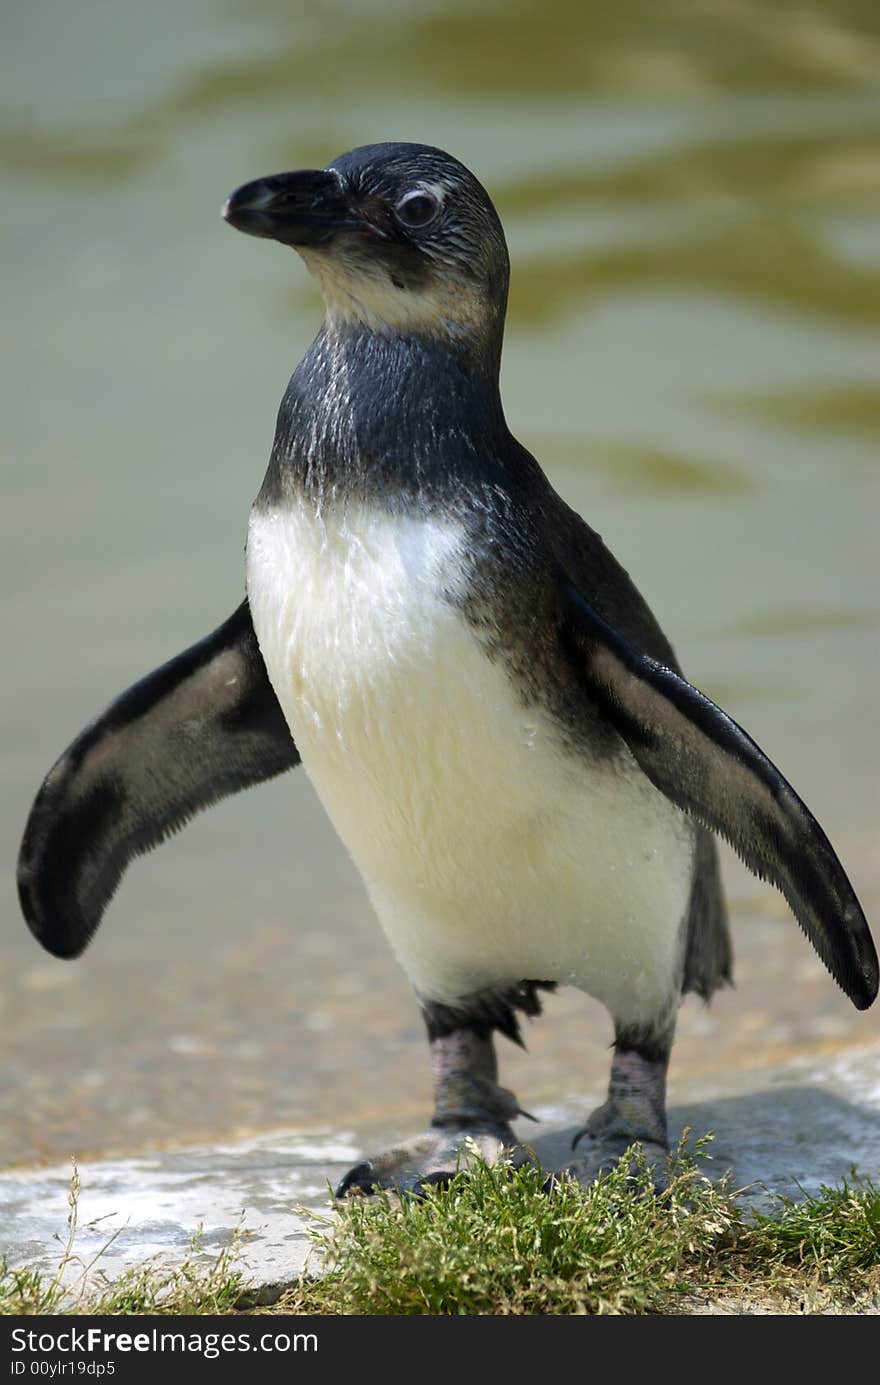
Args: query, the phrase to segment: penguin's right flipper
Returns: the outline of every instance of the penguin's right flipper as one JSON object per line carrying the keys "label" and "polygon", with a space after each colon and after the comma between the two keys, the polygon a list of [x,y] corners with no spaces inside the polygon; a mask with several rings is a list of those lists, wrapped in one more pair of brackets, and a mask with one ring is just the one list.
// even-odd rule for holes
{"label": "penguin's right flipper", "polygon": [[878,993],[878,959],[863,911],[842,866],[818,822],[772,762],[737,723],[675,671],[640,652],[606,622],[565,576],[560,574],[559,629],[563,648],[585,694],[620,735],[645,775],[672,803],[727,840],[757,877],[768,879],[782,892],[823,963],[857,1008],[868,1008]]}
{"label": "penguin's right flipper", "polygon": [[47,775],[30,813],[18,859],[18,887],[22,910],[32,932],[47,950],[59,957],[75,957],[86,947],[131,858],[148,851],[184,825],[196,812],[235,792],[279,774],[299,763],[297,750],[266,673],[246,600],[218,630],[129,688],[75,739]]}

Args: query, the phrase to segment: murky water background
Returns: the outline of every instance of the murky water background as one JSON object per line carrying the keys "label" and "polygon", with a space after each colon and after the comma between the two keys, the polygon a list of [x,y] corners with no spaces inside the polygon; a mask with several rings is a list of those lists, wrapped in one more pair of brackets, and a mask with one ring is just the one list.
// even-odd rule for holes
{"label": "murky water background", "polygon": [[[470,164],[494,194],[510,238],[514,277],[503,379],[509,421],[567,498],[599,529],[649,597],[692,679],[742,721],[793,781],[825,825],[879,931],[878,800],[878,364],[880,360],[880,24],[875,4],[709,0],[667,4],[494,4],[155,0],[148,6],[97,0],[11,0],[0,19],[3,291],[2,372],[4,704],[0,822],[4,871],[0,960],[5,1083],[0,1163],[123,1151],[286,1124],[417,1126],[428,1113],[427,1056],[418,1015],[358,882],[301,772],[219,808],[131,870],[92,948],[76,965],[49,959],[27,935],[14,898],[13,863],[29,802],[48,764],[89,717],[124,686],[213,627],[241,600],[247,510],[262,478],[281,392],[320,318],[316,289],[289,251],[231,234],[217,216],[226,192],[255,175],[322,162],[356,144],[392,137],[441,144]],[[709,1009],[687,1002],[672,1069],[676,1092],[800,1052],[880,1038],[880,1011],[858,1016],[819,967],[780,899],[731,861],[728,868],[739,982]],[[504,1053],[504,1074],[527,1107],[603,1085],[610,1028],[603,1012],[575,993],[562,993],[529,1032],[530,1054]]]}

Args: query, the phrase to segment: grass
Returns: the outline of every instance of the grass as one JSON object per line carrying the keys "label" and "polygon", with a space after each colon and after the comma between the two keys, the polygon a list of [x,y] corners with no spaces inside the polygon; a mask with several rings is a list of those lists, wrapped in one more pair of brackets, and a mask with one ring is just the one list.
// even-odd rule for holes
{"label": "grass", "polygon": [[723,1194],[717,1195],[691,1162],[679,1167],[667,1189],[658,1195],[640,1157],[634,1179],[625,1162],[587,1190],[565,1182],[548,1195],[543,1188],[545,1174],[535,1167],[494,1168],[482,1163],[459,1175],[447,1190],[403,1202],[388,1196],[357,1200],[344,1207],[341,1233],[327,1223],[317,1239],[329,1277],[300,1286],[288,1299],[290,1308],[352,1313],[433,1314],[647,1312],[675,1293],[680,1285],[683,1254],[692,1264],[701,1264],[728,1230],[734,1207]]}
{"label": "grass", "polygon": [[346,1203],[334,1222],[326,1218],[315,1239],[326,1277],[302,1282],[278,1305],[289,1312],[369,1314],[505,1314],[670,1313],[757,1308],[767,1311],[868,1311],[880,1309],[880,1191],[867,1181],[826,1189],[799,1202],[779,1197],[769,1215],[747,1210],[727,1179],[712,1181],[700,1170],[705,1140],[690,1155],[684,1145],[671,1157],[669,1186],[656,1194],[650,1173],[637,1153],[634,1176],[628,1159],[587,1190],[566,1184],[547,1197],[541,1172],[528,1166],[516,1170],[480,1165],[457,1177],[449,1188],[414,1203],[383,1196]]}
{"label": "grass", "polygon": [[[627,1314],[765,1311],[776,1312],[880,1312],[880,1189],[859,1179],[797,1202],[779,1198],[770,1214],[750,1211],[726,1179],[711,1181],[702,1170],[706,1140],[671,1155],[669,1185],[658,1194],[638,1151],[587,1190],[565,1183],[547,1195],[540,1169],[476,1163],[444,1189],[432,1189],[420,1201],[384,1195],[349,1200],[313,1220],[313,1258],[324,1272],[320,1278],[303,1278],[265,1312],[380,1315]],[[249,1300],[231,1246],[205,1268],[192,1260],[170,1271],[151,1264],[95,1287],[94,1260],[83,1268],[79,1290],[62,1287],[62,1270],[73,1263],[76,1197],[73,1190],[69,1246],[54,1279],[0,1265],[0,1313],[228,1313],[240,1311]]]}
{"label": "grass", "polygon": [[[0,1256],[0,1315],[103,1314],[222,1314],[234,1311],[245,1289],[243,1277],[234,1264],[238,1249],[237,1238],[206,1266],[191,1258],[175,1267],[148,1261],[111,1280],[101,1273],[100,1260],[120,1232],[113,1232],[101,1248],[86,1262],[77,1254],[75,1249],[80,1182],[78,1170],[75,1163],[68,1192],[69,1215],[66,1243],[55,1272],[50,1276],[30,1267],[10,1267],[6,1258]],[[198,1247],[198,1234],[193,1240],[193,1253]]]}
{"label": "grass", "polygon": [[192,1259],[170,1269],[149,1261],[111,1281],[91,1280],[80,1293],[75,1283],[72,1290],[63,1288],[56,1280],[29,1268],[12,1268],[0,1258],[0,1315],[93,1314],[111,1314],[214,1315],[234,1312],[245,1288],[241,1273],[233,1267],[233,1250],[227,1248],[206,1268]]}

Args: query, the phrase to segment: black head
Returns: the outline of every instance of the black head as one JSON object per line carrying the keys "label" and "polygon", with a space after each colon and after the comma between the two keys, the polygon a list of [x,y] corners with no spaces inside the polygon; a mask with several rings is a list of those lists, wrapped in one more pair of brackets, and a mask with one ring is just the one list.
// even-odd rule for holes
{"label": "black head", "polygon": [[418,144],[385,143],[360,147],[333,161],[326,169],[284,173],[252,181],[233,193],[222,210],[225,219],[239,230],[277,240],[296,249],[320,283],[332,326],[355,323],[380,332],[429,334],[472,345],[484,351],[499,351],[506,307],[509,265],[503,230],[489,195],[464,165],[439,149]]}

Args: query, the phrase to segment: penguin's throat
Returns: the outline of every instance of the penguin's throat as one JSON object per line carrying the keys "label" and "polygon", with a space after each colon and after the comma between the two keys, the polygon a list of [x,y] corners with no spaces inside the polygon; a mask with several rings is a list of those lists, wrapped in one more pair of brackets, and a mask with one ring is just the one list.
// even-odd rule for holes
{"label": "penguin's throat", "polygon": [[502,456],[507,435],[496,372],[471,354],[416,334],[388,336],[361,326],[339,330],[327,322],[292,376],[280,409],[272,457],[261,497],[296,487],[325,500],[351,493],[361,499],[380,495],[392,504],[407,496],[421,498],[448,488],[451,477],[466,475],[480,459]]}

